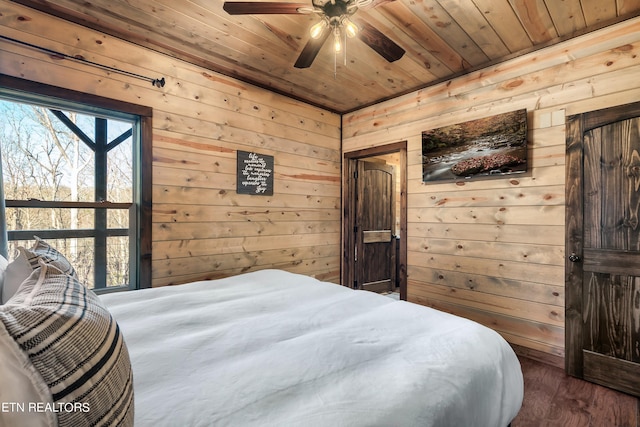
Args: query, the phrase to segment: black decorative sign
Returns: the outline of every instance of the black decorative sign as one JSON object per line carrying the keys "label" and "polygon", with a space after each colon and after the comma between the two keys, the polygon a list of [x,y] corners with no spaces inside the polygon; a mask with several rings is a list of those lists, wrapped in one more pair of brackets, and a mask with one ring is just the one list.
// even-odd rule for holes
{"label": "black decorative sign", "polygon": [[251,152],[237,151],[237,193],[242,194],[269,195],[273,195],[273,185],[274,157],[272,156],[259,154]]}

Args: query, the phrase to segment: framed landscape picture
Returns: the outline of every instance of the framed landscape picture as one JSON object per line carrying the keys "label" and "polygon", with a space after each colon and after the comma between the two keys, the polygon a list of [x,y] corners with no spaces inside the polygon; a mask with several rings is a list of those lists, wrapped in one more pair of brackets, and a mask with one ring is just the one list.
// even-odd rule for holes
{"label": "framed landscape picture", "polygon": [[479,177],[500,176],[526,172],[528,167],[527,160],[527,113],[525,109],[515,111],[422,132],[423,182],[465,180]]}

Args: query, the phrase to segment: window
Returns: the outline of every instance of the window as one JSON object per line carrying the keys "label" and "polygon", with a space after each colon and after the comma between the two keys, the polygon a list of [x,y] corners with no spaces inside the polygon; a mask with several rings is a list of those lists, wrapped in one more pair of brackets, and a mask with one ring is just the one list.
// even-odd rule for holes
{"label": "window", "polygon": [[12,78],[10,83],[27,84],[33,90],[27,93],[8,87],[0,88],[0,154],[2,158],[2,186],[4,194],[4,214],[9,255],[20,245],[30,246],[35,235],[48,241],[70,259],[83,283],[97,291],[146,287],[150,286],[150,225],[150,189],[150,176],[144,176],[143,164],[150,155],[150,109],[56,89],[56,94],[63,93],[68,97],[50,96],[50,86],[31,84]]}

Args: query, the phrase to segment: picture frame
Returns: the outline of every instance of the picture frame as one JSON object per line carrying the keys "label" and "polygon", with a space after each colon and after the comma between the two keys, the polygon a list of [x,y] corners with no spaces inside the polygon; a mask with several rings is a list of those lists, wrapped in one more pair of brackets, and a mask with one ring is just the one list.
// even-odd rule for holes
{"label": "picture frame", "polygon": [[438,128],[422,132],[423,182],[453,181],[466,180],[523,173],[528,170],[527,142],[527,113],[526,108],[510,112]]}
{"label": "picture frame", "polygon": [[274,180],[274,157],[270,155],[260,154],[259,153],[237,150],[237,164],[236,193],[243,194],[269,196],[273,196]]}

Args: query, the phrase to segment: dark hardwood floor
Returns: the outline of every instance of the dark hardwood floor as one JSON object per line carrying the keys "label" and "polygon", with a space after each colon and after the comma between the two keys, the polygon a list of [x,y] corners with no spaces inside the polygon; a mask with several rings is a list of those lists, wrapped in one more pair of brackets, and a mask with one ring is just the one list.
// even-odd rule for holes
{"label": "dark hardwood floor", "polygon": [[525,388],[523,405],[521,411],[512,423],[512,427],[640,427],[639,418],[639,400],[629,395],[571,377],[566,375],[562,369],[552,366],[524,357],[519,357],[523,371]]}

